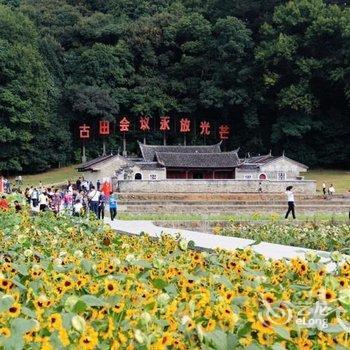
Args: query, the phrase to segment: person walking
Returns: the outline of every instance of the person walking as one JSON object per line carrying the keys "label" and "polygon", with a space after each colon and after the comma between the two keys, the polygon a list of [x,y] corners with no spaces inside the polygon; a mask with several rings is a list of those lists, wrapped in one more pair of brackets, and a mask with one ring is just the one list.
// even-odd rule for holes
{"label": "person walking", "polygon": [[288,205],[288,209],[285,216],[286,220],[288,217],[290,212],[292,212],[293,219],[295,219],[295,205],[294,194],[292,191],[293,186],[288,186],[285,193],[287,196]]}
{"label": "person walking", "polygon": [[330,196],[333,196],[335,192],[335,189],[332,183],[328,189],[328,192]]}
{"label": "person walking", "polygon": [[322,185],[322,190],[324,195],[326,195],[326,185],[324,182]]}
{"label": "person walking", "polygon": [[98,208],[98,219],[100,219],[104,220],[105,208],[106,201],[106,197],[104,193],[102,192],[100,192]]}
{"label": "person walking", "polygon": [[98,216],[99,201],[100,195],[101,194],[98,190],[97,191],[93,185],[88,195],[90,202],[90,210],[95,213],[96,216]]}
{"label": "person walking", "polygon": [[46,194],[46,192],[41,192],[39,196],[39,210],[42,211],[42,212],[47,210],[48,208],[48,198]]}
{"label": "person walking", "polygon": [[59,189],[55,189],[53,194],[51,203],[53,212],[56,214],[58,214],[60,212],[60,208],[62,200],[62,197],[58,190]]}
{"label": "person walking", "polygon": [[109,206],[110,212],[110,216],[112,221],[116,218],[117,214],[117,196],[111,192],[110,191]]}
{"label": "person walking", "polygon": [[33,208],[36,208],[39,204],[39,190],[38,192],[37,188],[34,188],[32,192],[31,193],[31,199]]}

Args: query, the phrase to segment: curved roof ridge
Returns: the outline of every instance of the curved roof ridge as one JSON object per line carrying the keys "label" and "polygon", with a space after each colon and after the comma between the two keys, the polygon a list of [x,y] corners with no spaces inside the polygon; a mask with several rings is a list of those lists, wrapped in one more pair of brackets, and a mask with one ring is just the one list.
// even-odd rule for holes
{"label": "curved roof ridge", "polygon": [[222,141],[219,142],[214,144],[208,145],[181,145],[183,144],[175,145],[155,145],[145,144],[139,141],[137,141],[140,146],[145,147],[187,147],[185,148],[194,147],[206,147],[221,146],[222,142]]}

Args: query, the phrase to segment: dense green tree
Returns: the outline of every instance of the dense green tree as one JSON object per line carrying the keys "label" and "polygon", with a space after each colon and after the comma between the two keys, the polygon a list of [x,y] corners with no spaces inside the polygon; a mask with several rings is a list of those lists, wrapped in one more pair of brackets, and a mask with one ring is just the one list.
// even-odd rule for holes
{"label": "dense green tree", "polygon": [[272,22],[262,27],[264,38],[256,52],[257,60],[263,65],[263,74],[262,78],[266,110],[269,111],[269,122],[265,126],[270,143],[285,148],[299,158],[313,164],[345,164],[350,158],[349,88],[349,67],[348,63],[349,45],[348,37],[349,33],[350,14],[349,9],[343,9],[337,6],[325,4],[322,0],[296,0],[276,8]]}
{"label": "dense green tree", "polygon": [[[324,0],[241,0],[79,0],[0,0],[0,106],[0,171],[36,171],[76,160],[81,145],[77,137],[77,125],[86,122],[96,126],[101,118],[116,122],[121,115],[138,116],[142,114],[151,115],[154,124],[159,116],[167,114],[177,117],[188,116],[207,119],[216,122],[230,122],[233,126],[232,137],[226,145],[227,149],[241,145],[242,151],[260,153],[273,149],[275,153],[284,150],[290,155],[311,165],[328,166],[348,166],[350,157],[350,130],[349,111],[350,89],[350,67],[348,61],[350,54],[350,8],[346,1]],[[101,140],[93,137],[87,145],[89,156],[100,154]],[[115,133],[108,141],[109,150],[117,151],[120,142],[119,134]],[[152,142],[161,142],[162,133],[152,133],[149,137]],[[171,143],[182,141],[177,135],[169,135]],[[144,137],[134,132],[129,141]],[[193,134],[192,142],[204,142]],[[135,149],[135,143],[129,142],[131,151]],[[217,141],[214,135],[208,142]]]}
{"label": "dense green tree", "polygon": [[[37,156],[42,151],[41,147],[47,142],[46,133],[52,129],[52,124],[47,116],[50,112],[50,102],[54,94],[53,85],[39,52],[36,31],[29,19],[5,6],[0,6],[0,171],[41,170],[48,168],[49,163],[45,156],[41,155],[39,160]],[[49,149],[49,143],[44,147]]]}

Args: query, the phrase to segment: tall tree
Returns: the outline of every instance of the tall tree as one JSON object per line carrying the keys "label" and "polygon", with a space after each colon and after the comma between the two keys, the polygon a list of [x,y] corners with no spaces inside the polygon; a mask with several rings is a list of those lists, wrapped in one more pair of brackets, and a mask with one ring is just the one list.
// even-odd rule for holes
{"label": "tall tree", "polygon": [[37,158],[41,139],[51,127],[50,118],[50,96],[53,92],[53,85],[39,52],[37,38],[37,34],[33,25],[28,19],[17,11],[13,11],[8,7],[0,5],[0,171],[10,171],[27,170],[43,170],[49,167],[44,155]]}

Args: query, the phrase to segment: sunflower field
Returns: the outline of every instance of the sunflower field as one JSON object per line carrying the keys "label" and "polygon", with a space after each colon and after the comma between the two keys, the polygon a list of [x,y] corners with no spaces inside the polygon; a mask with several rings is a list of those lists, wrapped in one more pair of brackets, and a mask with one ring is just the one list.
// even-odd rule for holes
{"label": "sunflower field", "polygon": [[205,350],[264,349],[281,350],[334,349],[341,350],[350,348],[350,264],[339,255],[334,255],[332,272],[312,253],[304,260],[268,260],[249,249],[230,251],[219,250],[210,252],[197,250],[181,238],[175,239],[165,235],[156,241],[145,235],[139,237],[120,235],[98,221],[67,217],[56,217],[48,213],[32,216],[25,212],[19,214],[9,211],[0,213],[0,348],[5,350],[24,349],[77,349],[81,350],[104,349],[201,349]]}
{"label": "sunflower field", "polygon": [[350,254],[350,225],[346,223],[308,222],[299,223],[295,225],[276,223],[257,224],[241,223],[233,222],[225,228],[217,227],[214,233],[228,236],[232,236],[241,238],[252,239],[258,243],[262,241],[279,244],[286,245],[296,246],[310,249],[328,251],[341,251],[346,254]]}

